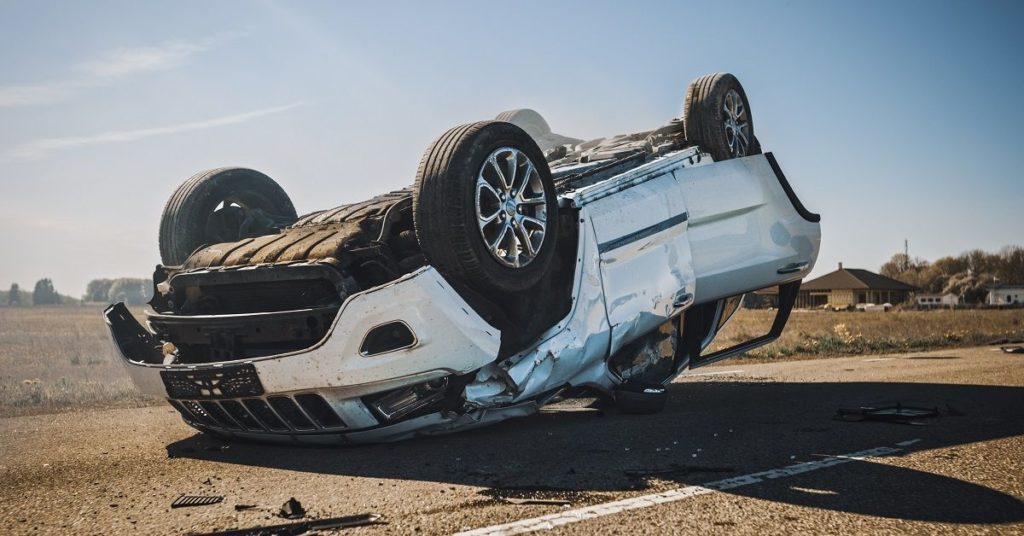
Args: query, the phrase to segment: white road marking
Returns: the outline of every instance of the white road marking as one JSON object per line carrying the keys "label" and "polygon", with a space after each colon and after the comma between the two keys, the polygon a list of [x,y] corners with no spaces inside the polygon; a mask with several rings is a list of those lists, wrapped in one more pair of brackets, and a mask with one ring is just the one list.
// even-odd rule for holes
{"label": "white road marking", "polygon": [[886,357],[888,358],[879,358],[867,359],[863,361],[865,362],[879,362],[891,360],[896,359],[891,357]]}
{"label": "white road marking", "polygon": [[724,375],[735,374],[739,374],[745,371],[738,369],[736,370],[731,370],[711,372],[702,373],[684,374],[680,377],[708,376]]}
{"label": "white road marking", "polygon": [[[878,447],[843,455],[830,456],[822,460],[800,463],[784,467],[671,490],[665,492],[635,497],[566,511],[495,526],[485,527],[457,533],[455,536],[503,536],[552,529],[560,526],[630,510],[640,509],[667,503],[680,501],[722,490],[728,490],[759,483],[768,480],[792,476],[842,464],[874,457],[890,455],[901,451],[901,448],[889,447]],[[906,446],[916,443],[920,439],[913,439],[896,444],[902,446]]]}
{"label": "white road marking", "polygon": [[905,441],[897,443],[896,444],[897,446],[906,447],[910,446],[922,440],[918,439],[912,439],[910,440]]}

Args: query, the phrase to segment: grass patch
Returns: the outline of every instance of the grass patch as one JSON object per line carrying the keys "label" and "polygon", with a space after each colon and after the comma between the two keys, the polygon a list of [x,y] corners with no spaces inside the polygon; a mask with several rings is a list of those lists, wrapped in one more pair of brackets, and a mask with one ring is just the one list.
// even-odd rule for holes
{"label": "grass patch", "polygon": [[[994,339],[1005,337],[1024,338],[1024,310],[959,310],[863,312],[794,311],[782,336],[773,343],[744,354],[747,359],[769,359],[793,357],[822,357],[919,351],[953,347],[983,345]],[[710,349],[720,349],[766,333],[776,312],[766,310],[740,310],[718,336]]]}
{"label": "grass patch", "polygon": [[0,416],[9,416],[52,412],[97,407],[130,407],[152,404],[154,400],[143,396],[136,390],[114,350],[102,316],[102,308],[97,306],[71,307],[40,307],[0,308]]}

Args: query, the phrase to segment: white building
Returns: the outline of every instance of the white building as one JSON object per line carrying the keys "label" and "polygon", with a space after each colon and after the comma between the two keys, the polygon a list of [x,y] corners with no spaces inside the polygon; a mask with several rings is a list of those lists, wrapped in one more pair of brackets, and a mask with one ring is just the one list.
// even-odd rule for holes
{"label": "white building", "polygon": [[946,293],[944,294],[919,294],[915,296],[915,303],[921,307],[956,307],[960,302],[960,296],[953,293]]}
{"label": "white building", "polygon": [[988,296],[985,302],[990,305],[1001,305],[1024,304],[1024,285],[1000,284],[989,288]]}

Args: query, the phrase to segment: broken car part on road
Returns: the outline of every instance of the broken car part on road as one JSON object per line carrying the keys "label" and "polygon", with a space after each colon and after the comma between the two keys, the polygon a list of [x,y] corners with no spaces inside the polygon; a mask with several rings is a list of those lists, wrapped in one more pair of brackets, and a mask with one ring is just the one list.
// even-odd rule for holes
{"label": "broken car part on road", "polygon": [[[163,263],[154,274],[155,292],[142,326],[121,303],[104,311],[110,332],[136,385],[143,393],[166,398],[190,426],[226,437],[328,444],[383,441],[471,428],[534,413],[564,389],[589,389],[613,396],[625,413],[651,413],[664,408],[664,385],[683,372],[765,345],[782,334],[802,279],[814,267],[820,244],[820,217],[802,206],[772,153],[761,154],[745,92],[734,76],[721,73],[698,78],[686,92],[684,116],[651,131],[585,141],[552,133],[546,121],[532,110],[505,111],[498,119],[458,126],[444,133],[425,152],[413,186],[360,202],[298,216],[281,187],[266,175],[240,167],[204,171],[183,182],[166,204],[159,232]],[[738,307],[745,292],[778,286],[778,312],[766,334],[712,353],[704,352]]]}
{"label": "broken car part on road", "polygon": [[173,501],[170,508],[177,508],[197,506],[202,506],[216,504],[223,502],[225,496],[191,496],[183,494]]}
{"label": "broken car part on road", "polygon": [[928,424],[919,420],[940,417],[938,407],[930,407],[909,406],[898,403],[873,406],[864,406],[853,408],[839,408],[834,416],[836,420],[852,422],[875,421],[916,425]]}
{"label": "broken car part on road", "polygon": [[303,521],[291,523],[253,527],[241,529],[234,529],[198,534],[193,536],[296,536],[308,534],[314,534],[318,531],[357,527],[383,523],[380,514],[371,513],[349,516]]}

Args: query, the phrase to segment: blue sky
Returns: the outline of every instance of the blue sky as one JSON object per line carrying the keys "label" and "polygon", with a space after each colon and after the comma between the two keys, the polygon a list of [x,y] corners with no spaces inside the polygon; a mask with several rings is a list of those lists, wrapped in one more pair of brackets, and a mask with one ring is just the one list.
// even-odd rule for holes
{"label": "blue sky", "polygon": [[736,73],[750,97],[756,132],[765,149],[774,151],[805,205],[822,214],[823,243],[816,275],[832,270],[837,263],[875,270],[909,239],[911,254],[931,259],[977,247],[990,250],[1024,242],[1023,109],[1018,100],[1024,88],[1024,4],[1017,2],[521,2],[514,5],[479,2],[77,2],[0,2],[0,287],[15,281],[26,287],[47,275],[61,292],[79,296],[94,277],[148,276],[159,259],[156,238],[161,207],[177,185],[199,169],[241,164],[267,172],[287,189],[301,214],[410,184],[423,149],[446,128],[518,107],[535,107],[560,133],[585,138],[653,128],[679,112],[688,81],[709,71]]}

